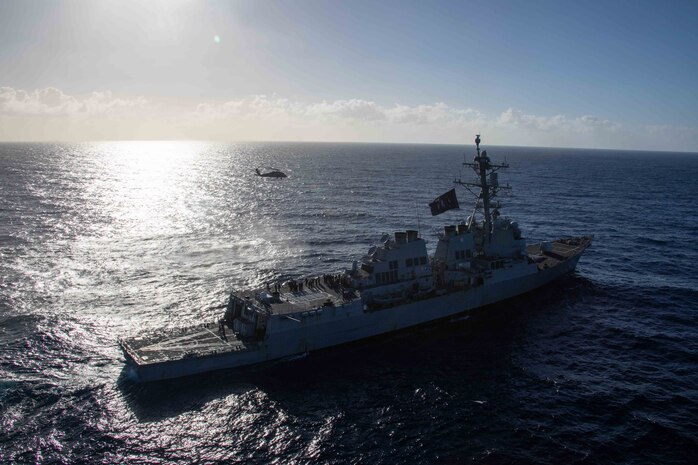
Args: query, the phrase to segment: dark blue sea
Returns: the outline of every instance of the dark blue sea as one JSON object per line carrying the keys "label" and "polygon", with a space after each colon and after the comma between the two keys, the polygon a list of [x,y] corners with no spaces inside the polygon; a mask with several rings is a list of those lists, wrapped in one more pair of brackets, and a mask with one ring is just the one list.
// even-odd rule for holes
{"label": "dark blue sea", "polygon": [[[464,190],[458,192],[463,209],[431,218],[427,202],[451,188],[465,155],[471,160],[475,147],[387,144],[118,142],[74,144],[0,144],[0,463],[64,463],[427,464],[685,464],[698,458],[698,154],[500,147],[485,147],[493,159],[511,163],[499,178],[513,187],[502,199],[503,215],[516,219],[530,242],[591,233],[596,239],[573,274],[545,288],[455,320],[321,352],[297,361],[138,386],[122,374],[124,363],[116,339],[143,331],[194,325],[218,318],[229,290],[261,285],[264,281],[340,271],[362,256],[386,232],[418,228],[433,252],[436,231],[469,215],[471,202]],[[279,181],[253,176],[259,165],[283,168],[290,178]]]}

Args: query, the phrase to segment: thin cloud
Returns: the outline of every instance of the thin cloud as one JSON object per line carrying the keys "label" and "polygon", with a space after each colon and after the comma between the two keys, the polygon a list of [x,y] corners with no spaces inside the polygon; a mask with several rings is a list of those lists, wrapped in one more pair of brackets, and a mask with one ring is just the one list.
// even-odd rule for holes
{"label": "thin cloud", "polygon": [[192,105],[156,103],[142,97],[124,98],[107,91],[95,92],[81,97],[69,95],[54,86],[29,92],[8,87],[0,87],[0,140],[176,139],[237,140],[312,140],[325,141],[463,143],[476,133],[486,134],[488,144],[663,150],[698,150],[698,128],[663,125],[629,125],[595,116],[535,115],[510,107],[494,117],[471,107],[458,108],[441,102],[417,105],[394,104],[386,105],[374,101],[357,98],[306,102],[273,95],[253,95],[223,102],[209,102]]}
{"label": "thin cloud", "polygon": [[10,87],[0,87],[0,113],[10,115],[32,115],[61,116],[102,115],[134,109],[141,110],[146,109],[148,105],[147,100],[141,97],[133,99],[115,98],[111,91],[93,92],[85,98],[79,98],[68,95],[56,88],[52,87],[28,92]]}
{"label": "thin cloud", "polygon": [[522,128],[539,131],[561,131],[579,133],[589,133],[600,130],[614,132],[619,132],[623,127],[619,124],[590,115],[573,118],[569,118],[564,115],[546,116],[540,116],[525,114],[519,110],[509,108],[500,115],[497,119],[498,125]]}
{"label": "thin cloud", "polygon": [[284,98],[262,95],[254,95],[238,100],[233,100],[218,104],[199,104],[196,110],[197,116],[205,116],[211,118],[243,117],[250,118],[259,118],[284,116],[289,118],[334,121],[339,120],[370,123],[379,122],[398,124],[441,124],[470,123],[484,119],[482,114],[472,108],[462,109],[453,108],[442,102],[427,105],[409,106],[397,104],[392,106],[384,106],[372,101],[357,99],[326,101],[311,103],[293,102]]}

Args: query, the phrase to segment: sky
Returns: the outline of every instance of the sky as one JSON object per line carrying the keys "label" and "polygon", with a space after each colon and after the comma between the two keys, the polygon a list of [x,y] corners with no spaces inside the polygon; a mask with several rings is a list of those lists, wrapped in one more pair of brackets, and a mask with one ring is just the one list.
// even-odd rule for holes
{"label": "sky", "polygon": [[698,152],[698,2],[692,1],[452,1],[335,1],[71,0],[0,0],[0,141],[139,140],[143,139],[276,140],[431,143],[470,143],[478,131],[489,144],[686,151]]}

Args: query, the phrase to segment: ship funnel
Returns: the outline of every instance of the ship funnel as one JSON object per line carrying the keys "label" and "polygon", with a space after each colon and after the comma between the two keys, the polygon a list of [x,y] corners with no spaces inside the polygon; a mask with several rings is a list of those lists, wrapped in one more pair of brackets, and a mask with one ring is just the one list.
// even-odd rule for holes
{"label": "ship funnel", "polygon": [[446,237],[449,237],[455,234],[456,232],[456,226],[454,225],[449,225],[444,227],[444,233]]}
{"label": "ship funnel", "polygon": [[418,231],[414,230],[408,230],[406,231],[407,237],[407,242],[412,242],[418,239]]}
{"label": "ship funnel", "polygon": [[395,241],[398,244],[403,244],[407,243],[407,233],[402,231],[397,231],[394,233]]}

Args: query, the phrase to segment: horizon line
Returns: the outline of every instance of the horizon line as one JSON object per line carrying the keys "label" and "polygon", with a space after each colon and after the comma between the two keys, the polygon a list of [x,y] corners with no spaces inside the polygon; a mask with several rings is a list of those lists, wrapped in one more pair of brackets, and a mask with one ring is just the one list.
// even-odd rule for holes
{"label": "horizon line", "polygon": [[[0,144],[80,144],[126,142],[193,142],[226,144],[249,143],[284,144],[323,144],[388,145],[427,145],[450,146],[475,146],[474,142],[470,143],[411,142],[361,141],[344,141],[338,140],[334,141],[304,140],[226,140],[204,139],[99,139],[95,140],[1,140]],[[501,147],[543,149],[578,150],[630,152],[663,153],[674,153],[698,155],[698,151],[682,150],[669,150],[665,151],[659,150],[624,148],[599,148],[564,146],[545,146],[498,144],[482,144],[486,146]]]}

